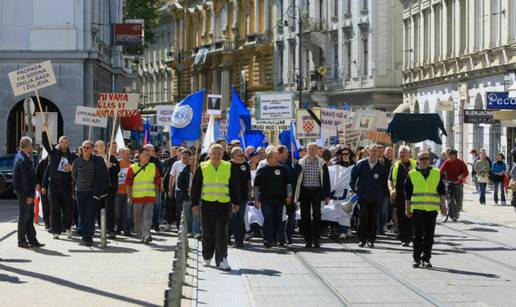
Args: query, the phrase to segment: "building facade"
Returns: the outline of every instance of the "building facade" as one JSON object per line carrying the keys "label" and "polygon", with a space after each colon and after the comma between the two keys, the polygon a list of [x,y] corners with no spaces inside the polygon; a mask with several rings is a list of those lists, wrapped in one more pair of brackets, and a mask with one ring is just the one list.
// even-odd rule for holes
{"label": "building facade", "polygon": [[[163,71],[171,70],[167,80],[171,93],[170,101],[177,102],[189,94],[203,88],[210,94],[221,94],[223,110],[229,106],[231,85],[235,86],[242,99],[252,104],[255,92],[271,90],[273,86],[273,55],[271,30],[273,25],[271,0],[248,0],[184,1],[170,1],[162,11],[162,20],[170,30],[155,58],[145,58],[139,69],[145,74],[145,70],[150,71],[151,65],[154,69],[166,66]],[[146,87],[155,87],[147,92],[161,92],[154,84]]]}
{"label": "building facade", "polygon": [[[48,60],[52,61],[54,71],[56,75],[57,84],[39,91],[43,108],[54,115],[55,121],[49,121],[52,137],[55,141],[59,135],[68,135],[72,146],[78,146],[89,133],[88,128],[74,124],[76,105],[95,106],[98,93],[124,90],[132,85],[129,59],[124,58],[120,47],[112,47],[112,37],[111,24],[122,21],[123,0],[78,0],[74,1],[64,0],[2,0],[0,4],[0,112],[3,120],[0,120],[0,154],[16,151],[17,142],[22,135],[32,135],[35,131],[28,131],[28,123],[24,122],[23,99],[29,95],[14,97],[8,78],[8,73],[28,65]],[[91,138],[99,138],[108,134],[102,129],[94,128]],[[36,132],[42,131],[36,127]]]}
{"label": "building facade", "polygon": [[[405,105],[413,112],[440,112],[449,136],[443,138],[443,146],[456,148],[464,157],[473,148],[485,147],[491,156],[499,152],[506,152],[508,146],[507,139],[511,139],[512,130],[496,124],[463,124],[463,109],[486,109],[486,93],[508,91],[516,86],[516,2],[511,0],[402,0],[403,7],[403,97]],[[453,110],[441,111],[446,102],[453,105]],[[436,150],[443,149],[437,146]]]}
{"label": "building facade", "polygon": [[[274,29],[274,89],[296,91],[299,72],[301,72],[303,101],[319,106],[348,104],[357,107],[373,107],[391,110],[402,101],[401,89],[402,43],[401,5],[398,1],[378,0],[275,0],[273,9]],[[301,39],[301,49],[299,50],[300,39],[299,35],[300,29],[302,34]]]}

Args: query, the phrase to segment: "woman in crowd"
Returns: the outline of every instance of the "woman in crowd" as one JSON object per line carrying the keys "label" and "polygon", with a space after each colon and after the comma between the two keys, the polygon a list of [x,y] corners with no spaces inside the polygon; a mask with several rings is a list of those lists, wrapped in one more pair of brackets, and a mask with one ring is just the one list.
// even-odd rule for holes
{"label": "woman in crowd", "polygon": [[494,189],[494,197],[495,205],[498,205],[498,190],[500,190],[501,196],[501,204],[504,205],[506,204],[505,192],[504,187],[504,177],[507,170],[507,166],[505,162],[504,154],[500,153],[496,155],[496,162],[492,165],[491,169],[493,176],[493,181],[495,186]]}
{"label": "woman in crowd", "polygon": [[485,205],[486,203],[485,192],[486,194],[486,188],[489,181],[490,164],[485,153],[481,151],[479,158],[474,165],[474,169],[476,173],[476,176],[479,189],[480,196],[479,200],[481,205]]}

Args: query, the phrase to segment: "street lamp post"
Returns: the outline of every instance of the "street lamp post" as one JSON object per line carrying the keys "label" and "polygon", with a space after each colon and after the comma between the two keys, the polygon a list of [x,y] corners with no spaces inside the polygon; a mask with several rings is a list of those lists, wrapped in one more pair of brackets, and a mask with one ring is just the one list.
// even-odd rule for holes
{"label": "street lamp post", "polygon": [[[299,72],[297,76],[298,103],[298,109],[302,108],[302,58],[301,54],[302,50],[302,34],[303,24],[301,16],[301,8],[297,5],[293,3],[287,10],[288,11],[292,7],[298,11],[298,16],[296,16],[294,11],[294,16],[291,16],[287,13],[287,16],[290,18],[297,19],[298,25],[298,34],[299,38],[298,47],[298,66]],[[284,24],[288,27],[288,21],[285,20]],[[295,65],[295,60],[293,64]],[[295,72],[295,66],[294,70]]]}

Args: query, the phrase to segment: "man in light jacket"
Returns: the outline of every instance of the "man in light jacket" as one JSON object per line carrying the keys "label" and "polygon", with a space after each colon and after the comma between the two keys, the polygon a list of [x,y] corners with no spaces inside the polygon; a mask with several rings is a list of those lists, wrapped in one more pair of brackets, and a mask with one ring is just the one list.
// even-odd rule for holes
{"label": "man in light jacket", "polygon": [[[329,199],[331,191],[330,181],[328,168],[323,159],[319,158],[317,155],[318,146],[314,142],[307,145],[308,154],[297,163],[295,167],[296,187],[295,191],[294,202],[300,201],[301,217],[301,226],[307,248],[316,247],[320,247],[321,209],[321,204],[323,199],[327,203]],[[312,211],[312,216],[309,215]]]}

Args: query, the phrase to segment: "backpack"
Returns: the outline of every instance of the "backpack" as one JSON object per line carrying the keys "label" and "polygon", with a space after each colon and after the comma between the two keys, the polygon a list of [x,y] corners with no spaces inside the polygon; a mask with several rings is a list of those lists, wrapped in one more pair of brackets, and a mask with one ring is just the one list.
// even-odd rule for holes
{"label": "backpack", "polygon": [[190,170],[190,166],[186,165],[181,171],[178,176],[177,181],[177,189],[188,194],[188,190],[190,185],[190,174],[191,176]]}

